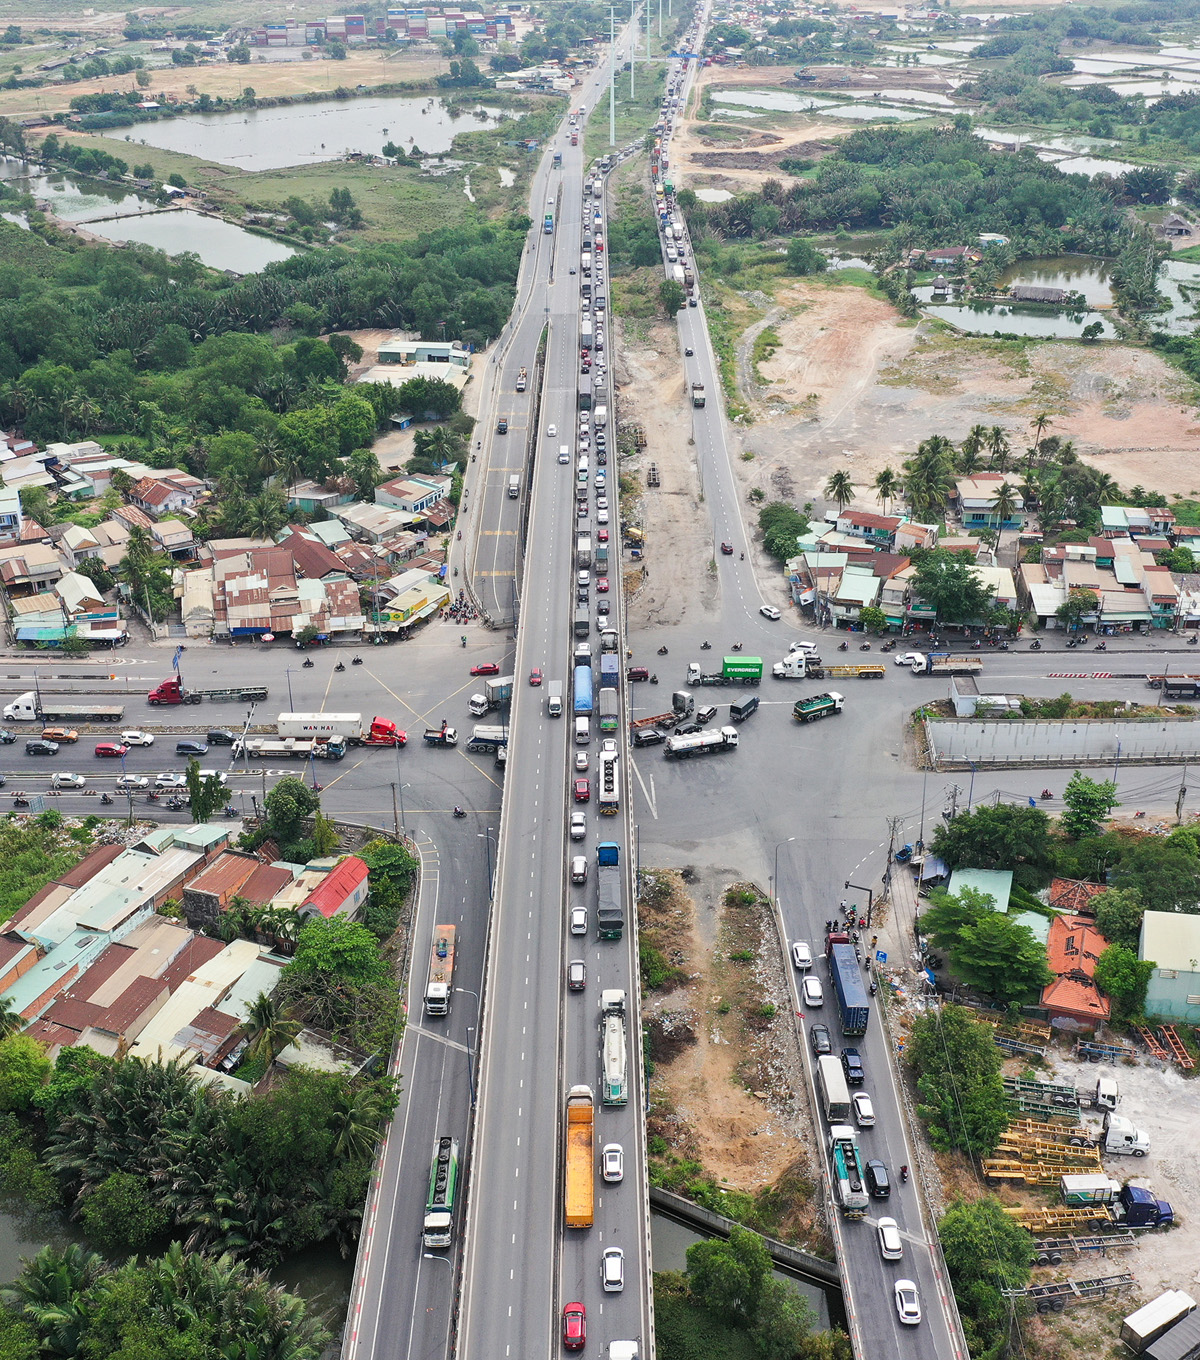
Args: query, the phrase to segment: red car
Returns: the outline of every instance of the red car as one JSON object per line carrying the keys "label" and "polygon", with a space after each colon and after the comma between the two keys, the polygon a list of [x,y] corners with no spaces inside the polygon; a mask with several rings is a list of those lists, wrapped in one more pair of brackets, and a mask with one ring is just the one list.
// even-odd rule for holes
{"label": "red car", "polygon": [[529,682],[530,686],[537,687],[541,686],[543,682],[543,673],[540,667],[535,667],[530,671]]}
{"label": "red car", "polygon": [[124,744],[105,742],[96,744],[94,753],[98,757],[106,757],[121,758],[127,754],[130,748]]}
{"label": "red car", "polygon": [[603,543],[609,542],[609,529],[602,527],[598,531],[598,542]]}
{"label": "red car", "polygon": [[607,576],[600,576],[597,580],[597,591],[600,593],[607,593],[609,590],[609,580]]}
{"label": "red car", "polygon": [[580,1350],[584,1348],[586,1337],[586,1308],[582,1303],[575,1302],[565,1305],[563,1312],[563,1340],[564,1348],[570,1350]]}
{"label": "red car", "polygon": [[726,542],[722,542],[720,546],[722,554],[727,555],[732,555],[733,551],[734,551],[732,543]]}
{"label": "red car", "polygon": [[586,778],[579,778],[574,781],[574,800],[578,803],[585,803],[590,801],[590,781]]}
{"label": "red car", "polygon": [[474,665],[470,668],[470,676],[488,676],[497,675],[501,672],[498,663],[492,662],[487,662]]}

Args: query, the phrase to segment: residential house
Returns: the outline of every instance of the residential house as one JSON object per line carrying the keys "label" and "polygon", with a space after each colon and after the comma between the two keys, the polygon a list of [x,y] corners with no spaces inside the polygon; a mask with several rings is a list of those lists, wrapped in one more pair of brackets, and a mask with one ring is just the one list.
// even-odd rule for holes
{"label": "residential house", "polygon": [[215,622],[214,599],[214,584],[211,568],[180,573],[181,579],[177,587],[176,594],[180,602],[181,620],[188,638],[203,638],[212,636]]}
{"label": "residential house", "polygon": [[[327,919],[338,917],[353,918],[366,900],[369,888],[369,872],[365,862],[357,856],[351,855],[338,860],[328,867],[321,880],[298,906],[298,915],[305,921],[319,915]],[[318,862],[306,866],[309,871],[320,866]]]}
{"label": "residential house", "polygon": [[287,506],[289,510],[299,509],[307,514],[313,515],[324,512],[328,513],[338,506],[348,504],[353,498],[352,492],[336,489],[331,489],[305,478],[288,487]]}
{"label": "residential house", "polygon": [[834,523],[839,533],[865,539],[876,547],[886,550],[893,546],[897,530],[902,522],[900,516],[888,516],[850,508],[827,514],[826,519]]}
{"label": "residential house", "polygon": [[[974,476],[957,478],[950,502],[967,528],[1016,528],[1023,523],[1024,500],[1017,487],[1016,480],[998,473],[979,473]],[[1013,509],[1003,521],[998,520],[995,508],[1000,487],[1007,483],[1011,490]]]}
{"label": "residential house", "polygon": [[344,578],[347,574],[346,566],[329,548],[318,539],[308,537],[304,530],[293,527],[287,535],[279,541],[279,546],[291,553],[297,574],[300,578],[314,580],[328,580]]}
{"label": "residential house", "polygon": [[1111,1009],[1109,999],[1095,983],[1094,974],[1097,961],[1109,944],[1108,940],[1097,931],[1091,918],[1061,915],[1051,920],[1047,942],[1047,961],[1055,979],[1042,990],[1041,1004],[1051,1020],[1066,1019],[1093,1025],[1109,1020]]}
{"label": "residential house", "polygon": [[862,609],[877,605],[882,581],[868,568],[848,564],[842,571],[841,578],[827,603],[835,626],[845,627],[858,622]]}
{"label": "residential house", "polygon": [[0,549],[0,582],[10,593],[33,593],[54,585],[68,569],[63,559],[53,547],[39,544],[29,544]]}
{"label": "residential house", "polygon": [[1009,295],[1016,301],[1058,305],[1065,303],[1070,295],[1068,290],[1060,288],[1020,283],[1015,283],[1009,287]]}
{"label": "residential house", "polygon": [[21,538],[23,527],[23,513],[18,490],[8,485],[0,486],[0,543],[11,543]]}
{"label": "residential house", "polygon": [[242,898],[253,907],[266,907],[294,879],[294,867],[281,863],[267,864],[256,855],[230,849],[219,856],[185,888],[182,902],[185,918],[190,926],[199,929],[215,930],[234,897]]}
{"label": "residential house", "polygon": [[195,488],[185,488],[162,478],[147,477],[140,480],[126,493],[128,501],[142,510],[154,520],[175,517],[180,511],[191,507],[199,497],[200,492]]}
{"label": "residential house", "polygon": [[404,511],[413,516],[421,516],[440,499],[447,497],[451,489],[452,479],[448,477],[422,475],[399,478],[383,483],[375,489],[375,503]]}
{"label": "residential house", "polygon": [[1139,939],[1138,958],[1155,964],[1148,982],[1144,1012],[1149,1017],[1200,1025],[1200,914],[1147,911],[1143,917]]}
{"label": "residential house", "polygon": [[412,514],[381,505],[354,502],[337,508],[331,513],[346,526],[355,539],[377,545],[393,535],[411,528],[418,518]]}
{"label": "residential house", "polygon": [[[452,369],[469,370],[471,354],[460,342],[438,342],[422,340],[407,340],[397,336],[380,344],[377,353],[378,366],[395,365],[410,368],[423,364],[440,365]],[[404,380],[413,377],[411,373],[404,376]]]}
{"label": "residential house", "polygon": [[1047,903],[1054,911],[1073,916],[1095,917],[1095,898],[1107,890],[1106,884],[1071,879],[1053,878],[1047,893]]}
{"label": "residential house", "polygon": [[937,525],[926,525],[913,521],[903,520],[896,528],[893,546],[896,553],[907,553],[916,548],[928,549],[943,546],[940,540],[939,531]]}
{"label": "residential house", "polygon": [[1175,522],[1174,514],[1165,507],[1101,506],[1102,529],[1104,536],[1112,538],[1135,537],[1146,535],[1169,536],[1173,530]]}
{"label": "residential house", "polygon": [[102,545],[99,539],[92,531],[71,523],[51,526],[50,532],[52,541],[60,553],[66,557],[72,567],[78,567],[82,561],[102,558]]}

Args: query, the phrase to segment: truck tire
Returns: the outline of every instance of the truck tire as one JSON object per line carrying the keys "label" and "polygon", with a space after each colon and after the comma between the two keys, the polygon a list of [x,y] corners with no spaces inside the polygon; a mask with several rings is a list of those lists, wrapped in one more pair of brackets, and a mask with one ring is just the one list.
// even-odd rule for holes
{"label": "truck tire", "polygon": [[1136,1158],[1143,1158],[1146,1154],[1145,1149],[1137,1148],[1139,1149],[1134,1149],[1132,1155]]}
{"label": "truck tire", "polygon": [[1051,1301],[1051,1311],[1056,1312],[1060,1312],[1064,1311],[1066,1303],[1066,1299],[1062,1297],[1057,1297]]}
{"label": "truck tire", "polygon": [[160,702],[158,699],[153,698],[149,698],[148,701],[151,706],[159,706]]}

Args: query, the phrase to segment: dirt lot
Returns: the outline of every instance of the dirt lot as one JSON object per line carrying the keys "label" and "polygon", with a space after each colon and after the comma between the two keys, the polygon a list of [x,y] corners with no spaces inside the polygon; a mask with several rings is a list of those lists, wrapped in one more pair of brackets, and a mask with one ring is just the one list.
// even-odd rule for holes
{"label": "dirt lot", "polygon": [[[655,1072],[650,1084],[650,1133],[665,1138],[673,1154],[698,1161],[715,1184],[753,1194],[785,1180],[789,1200],[777,1228],[790,1240],[817,1250],[828,1249],[818,1222],[819,1199],[812,1199],[809,1175],[813,1141],[782,956],[767,903],[751,890],[755,905],[730,905],[727,896],[732,871],[658,871],[639,909],[643,941],[661,949],[678,971],[680,984],[643,992],[643,1016],[650,1029]],[[777,1008],[772,1016],[762,1012],[767,1001]]]}

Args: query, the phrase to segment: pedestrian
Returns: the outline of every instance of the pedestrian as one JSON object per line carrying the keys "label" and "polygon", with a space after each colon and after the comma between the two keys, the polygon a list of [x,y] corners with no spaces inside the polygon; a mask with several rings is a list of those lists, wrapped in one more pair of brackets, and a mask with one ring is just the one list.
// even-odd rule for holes
{"label": "pedestrian", "polygon": [[875,950],[878,940],[878,934],[872,936],[871,941],[871,949]]}

